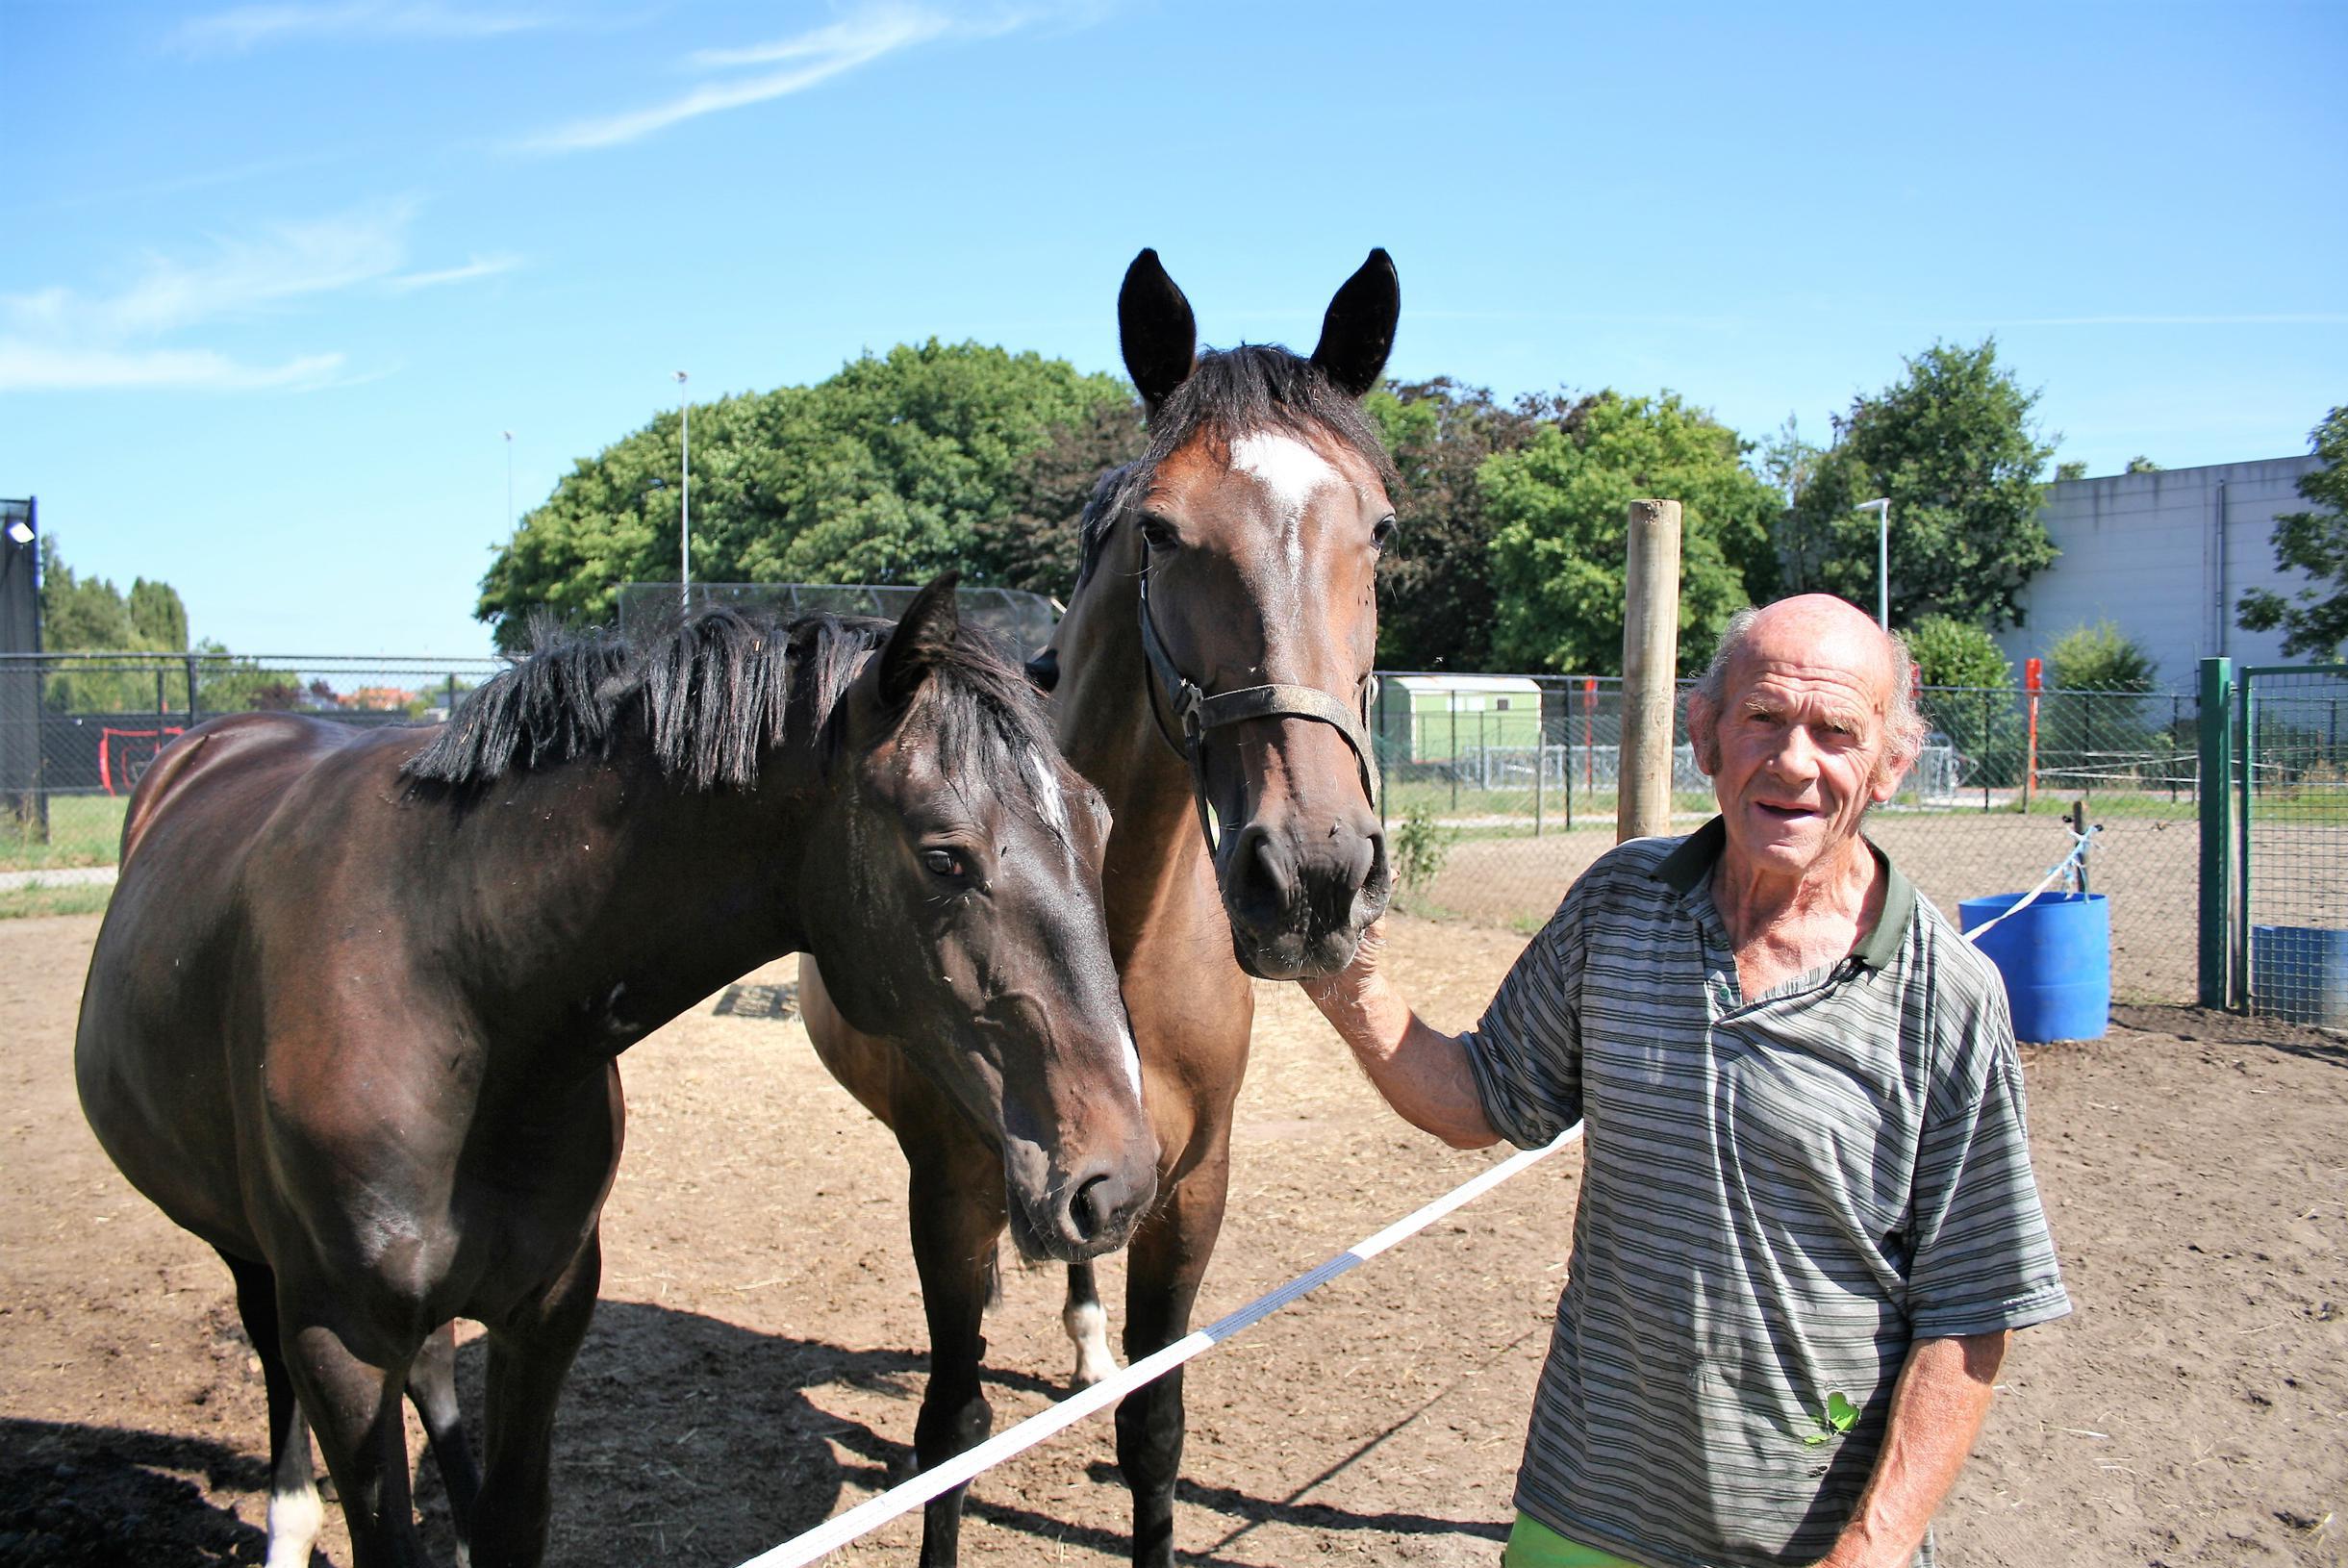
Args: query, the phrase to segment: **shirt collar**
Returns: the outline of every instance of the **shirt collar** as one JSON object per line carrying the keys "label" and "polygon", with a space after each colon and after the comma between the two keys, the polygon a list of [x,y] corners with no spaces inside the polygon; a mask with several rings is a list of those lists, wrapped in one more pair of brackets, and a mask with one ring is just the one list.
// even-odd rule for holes
{"label": "shirt collar", "polygon": [[[1876,924],[1855,948],[1852,956],[1867,968],[1881,972],[1896,960],[1915,913],[1916,894],[1911,883],[1873,840],[1864,840],[1886,877],[1882,906]],[[1726,849],[1725,819],[1716,816],[1681,842],[1650,873],[1683,897],[1694,893],[1708,876]]]}

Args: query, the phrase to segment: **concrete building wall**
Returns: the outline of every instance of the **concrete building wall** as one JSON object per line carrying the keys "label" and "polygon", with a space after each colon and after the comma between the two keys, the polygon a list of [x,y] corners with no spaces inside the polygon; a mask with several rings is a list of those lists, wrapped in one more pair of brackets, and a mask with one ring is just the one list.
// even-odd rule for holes
{"label": "concrete building wall", "polygon": [[2234,605],[2248,588],[2267,588],[2288,595],[2304,585],[2304,577],[2277,570],[2269,537],[2276,514],[2307,508],[2295,482],[2319,465],[2311,455],[2058,482],[2051,485],[2042,519],[2060,556],[2024,589],[2024,621],[1996,639],[2019,671],[2026,657],[2043,656],[2053,642],[2077,625],[2110,620],[2154,656],[2163,690],[2192,691],[2201,657],[2222,654],[2256,663],[2281,663],[2282,632],[2251,633],[2234,624]]}

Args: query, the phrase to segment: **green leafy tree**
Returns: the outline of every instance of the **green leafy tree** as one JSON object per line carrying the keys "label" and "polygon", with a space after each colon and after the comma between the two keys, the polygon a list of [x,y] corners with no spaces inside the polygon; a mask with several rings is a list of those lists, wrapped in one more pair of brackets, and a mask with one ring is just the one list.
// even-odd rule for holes
{"label": "green leafy tree", "polygon": [[2237,620],[2242,628],[2256,631],[2284,630],[2284,656],[2334,658],[2348,640],[2348,406],[2334,407],[2310,435],[2311,448],[2323,465],[2299,478],[2296,490],[2316,509],[2277,516],[2270,536],[2278,569],[2305,575],[2309,585],[2287,597],[2265,589],[2246,592],[2237,602]]}
{"label": "green leafy tree", "polygon": [[[1004,513],[1020,461],[1046,443],[1053,426],[1079,424],[1097,403],[1130,404],[1131,392],[1117,377],[1080,374],[1064,362],[971,343],[946,345],[933,341],[853,361],[824,383],[723,398],[693,410],[693,573],[697,581],[907,583],[979,558],[979,521]],[[609,620],[616,612],[619,584],[677,579],[680,418],[668,412],[593,459],[582,460],[503,546],[485,576],[477,615],[494,623],[501,646],[519,645],[530,612],[543,605],[568,620]]]}
{"label": "green leafy tree", "polygon": [[2086,477],[2087,465],[2083,459],[2058,463],[2055,472],[2057,482],[2081,480]]}
{"label": "green leafy tree", "polygon": [[2023,712],[2013,694],[2014,676],[2011,664],[1989,633],[1977,625],[1937,614],[1921,618],[1904,632],[1924,684],[1923,701],[1934,728],[1946,736],[1962,760],[1960,771],[1966,781],[2009,784],[2021,763],[2025,731]]}
{"label": "green leafy tree", "polygon": [[973,579],[1063,599],[1073,585],[1081,552],[1077,523],[1101,473],[1139,459],[1147,445],[1140,401],[1104,399],[1087,406],[1073,420],[1056,422],[1046,430],[1042,444],[1016,461],[996,510],[974,523]]}
{"label": "green leafy tree", "polygon": [[[187,613],[179,594],[166,583],[137,578],[126,596],[108,579],[80,575],[63,559],[53,535],[40,539],[42,642],[48,652],[182,653],[189,648]],[[144,712],[158,705],[152,668],[74,661],[54,666],[43,686],[43,700],[55,709],[76,712]]]}
{"label": "green leafy tree", "polygon": [[2012,666],[1990,634],[1979,626],[1943,616],[1931,615],[1921,618],[1906,631],[1905,636],[1926,687],[2010,688],[2014,683]]}
{"label": "green leafy tree", "polygon": [[1995,629],[2020,620],[2020,590],[2058,554],[2038,518],[2044,490],[2038,480],[2053,448],[2040,441],[2031,417],[2037,398],[1997,365],[1994,339],[1970,348],[1939,343],[1906,363],[1906,376],[1878,395],[1860,397],[1835,421],[1836,439],[1787,514],[1782,543],[1787,557],[1819,563],[1811,585],[1871,606],[1878,593],[1878,518],[1853,508],[1878,496],[1890,498],[1890,608],[1895,626],[1935,612]]}
{"label": "green leafy tree", "polygon": [[2145,456],[2140,455],[2130,458],[2123,470],[2127,474],[2153,473],[2164,471],[2163,466]]}
{"label": "green leafy tree", "polygon": [[1510,668],[1598,673],[1617,671],[1621,663],[1627,503],[1646,496],[1682,502],[1679,662],[1683,673],[1702,669],[1728,617],[1738,607],[1771,597],[1779,582],[1769,528],[1781,508],[1776,491],[1742,462],[1746,447],[1734,432],[1668,392],[1657,398],[1630,397],[1609,391],[1583,401],[1559,427],[1542,428],[1525,447],[1488,458],[1478,473],[1485,505],[1494,522],[1492,567],[1496,604],[1493,656]]}
{"label": "green leafy tree", "polygon": [[1394,501],[1400,524],[1379,564],[1379,660],[1384,668],[1473,670],[1490,668],[1495,603],[1491,548],[1494,521],[1477,476],[1484,462],[1496,453],[1522,450],[1543,427],[1560,423],[1574,404],[1542,394],[1527,394],[1510,406],[1497,403],[1488,390],[1438,379],[1383,386],[1364,399],[1364,410],[1380,431],[1400,478]]}
{"label": "green leafy tree", "polygon": [[2139,693],[2152,692],[2157,686],[2157,666],[2144,648],[2109,620],[2075,627],[2053,642],[2046,658],[2046,684],[2054,690]]}

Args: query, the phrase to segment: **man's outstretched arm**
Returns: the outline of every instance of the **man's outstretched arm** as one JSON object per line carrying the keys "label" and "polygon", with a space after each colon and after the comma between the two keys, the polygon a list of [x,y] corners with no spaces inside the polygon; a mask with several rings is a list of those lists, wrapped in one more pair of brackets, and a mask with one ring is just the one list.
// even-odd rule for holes
{"label": "man's outstretched arm", "polygon": [[2010,1336],[2004,1330],[1980,1335],[1918,1340],[1911,1347],[1895,1389],[1883,1448],[1849,1524],[1818,1568],[1903,1568],[1910,1562],[1933,1515],[1955,1482],[1990,1406],[1996,1375]]}
{"label": "man's outstretched arm", "polygon": [[1352,964],[1333,977],[1301,982],[1305,991],[1351,1050],[1375,1086],[1403,1120],[1463,1150],[1484,1148],[1499,1141],[1482,1109],[1463,1042],[1421,1021],[1381,971],[1385,933],[1380,923],[1365,932]]}

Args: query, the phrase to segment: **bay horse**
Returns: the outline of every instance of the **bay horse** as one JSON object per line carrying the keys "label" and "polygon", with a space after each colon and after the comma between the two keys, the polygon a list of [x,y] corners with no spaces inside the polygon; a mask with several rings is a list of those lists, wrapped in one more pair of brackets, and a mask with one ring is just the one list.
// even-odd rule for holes
{"label": "bay horse", "polygon": [[[1029,668],[1054,693],[1055,731],[1064,752],[1113,810],[1103,880],[1111,943],[1143,1061],[1145,1100],[1159,1146],[1158,1199],[1130,1242],[1124,1351],[1137,1359],[1183,1337],[1224,1212],[1233,1107],[1246,1066],[1253,1009],[1250,978],[1290,979],[1340,971],[1392,891],[1366,721],[1376,644],[1375,568],[1394,524],[1385,450],[1357,404],[1382,372],[1399,313],[1399,279],[1380,249],[1336,292],[1310,358],[1269,345],[1199,353],[1192,307],[1149,249],[1130,265],[1118,300],[1123,355],[1149,417],[1145,457],[1103,477],[1084,517],[1080,577],[1051,644]],[[1005,1222],[999,1193],[971,1179],[994,1159],[989,1133],[856,1028],[821,956],[801,960],[802,1004],[820,1057],[896,1133],[911,1166],[912,1229],[931,1335],[932,1368],[916,1428],[916,1458],[927,1469],[985,1437],[992,1418],[978,1381],[993,1246]],[[1184,1436],[1180,1369],[1125,1398],[1116,1414],[1117,1455],[1133,1499],[1133,1559],[1149,1568],[1173,1562],[1173,1502]],[[1078,1349],[1077,1383],[1097,1381],[1114,1368],[1090,1264],[1072,1266],[1063,1322]],[[961,1489],[928,1505],[921,1562],[933,1568],[957,1562]]]}
{"label": "bay horse", "polygon": [[[1072,1261],[1122,1245],[1153,1194],[1155,1152],[1101,912],[1099,798],[1058,756],[1025,673],[958,623],[950,575],[922,590],[899,623],[818,617],[780,626],[720,610],[637,644],[602,631],[561,639],[485,684],[439,731],[362,729],[282,713],[219,718],[164,750],[130,802],[118,887],[96,942],[77,1033],[77,1083],[91,1128],[130,1181],[227,1262],[266,1384],[272,1445],[268,1564],[306,1565],[320,1520],[309,1432],[322,1445],[361,1568],[419,1563],[400,1400],[416,1403],[474,1568],[540,1562],[545,1547],[553,1411],[599,1286],[598,1220],[622,1147],[619,1053],[724,982],[795,949],[821,957],[839,1008],[991,1138],[997,1161],[984,1177],[1027,1252]],[[477,1470],[456,1412],[450,1319],[488,1327],[486,1465]]]}

